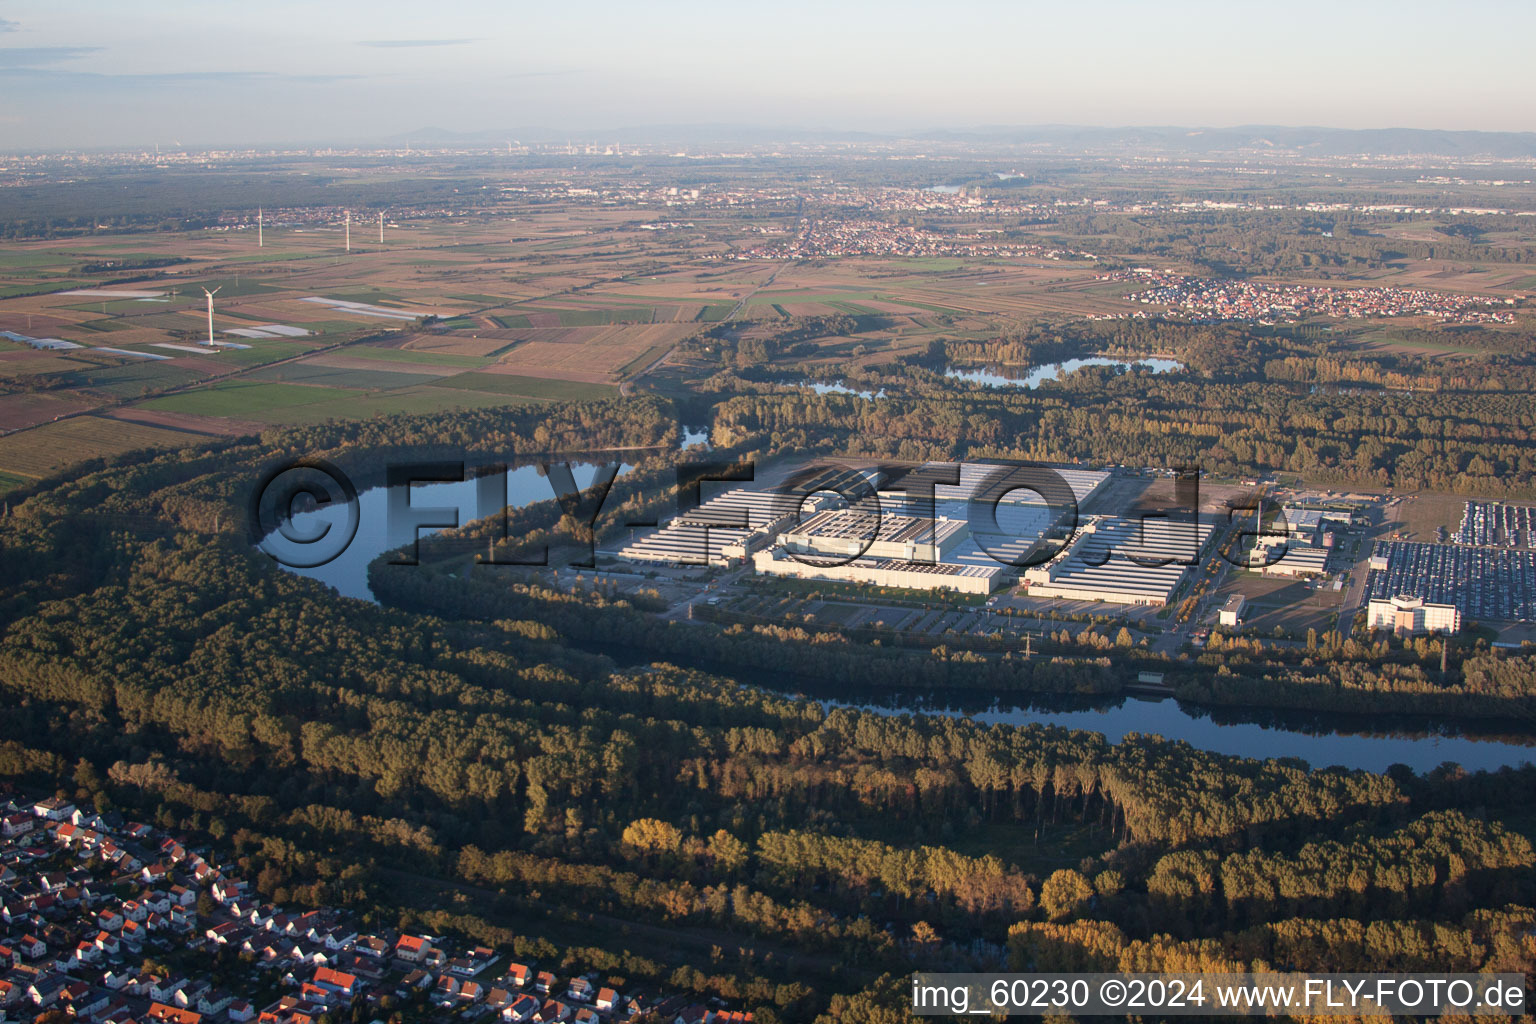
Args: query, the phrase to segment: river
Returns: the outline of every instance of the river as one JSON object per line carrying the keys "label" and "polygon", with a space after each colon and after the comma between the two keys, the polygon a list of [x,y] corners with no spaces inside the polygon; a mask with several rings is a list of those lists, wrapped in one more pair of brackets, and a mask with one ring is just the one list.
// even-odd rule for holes
{"label": "river", "polygon": [[[312,568],[284,568],[332,587],[342,596],[375,601],[368,585],[368,565],[378,555],[411,542],[414,536],[429,536],[443,527],[423,527],[418,531],[406,517],[389,515],[388,486],[376,486],[358,493],[358,527],[355,536],[342,552],[328,563]],[[462,524],[497,513],[503,507],[521,508],[540,501],[553,500],[556,496],[540,465],[527,465],[490,476],[489,488],[476,478],[457,482],[420,484],[410,487],[409,504],[415,517],[439,509],[445,514],[425,517]],[[346,519],[345,505],[334,504],[324,508],[297,513],[291,518],[294,532],[307,538],[327,526],[339,530]],[[264,537],[258,548],[277,557],[303,550],[275,532]],[[572,464],[572,473],[577,486],[585,490],[591,483],[599,467],[589,464]],[[619,476],[630,472],[634,466],[621,462]],[[494,477],[505,476],[504,492]]]}
{"label": "river", "polygon": [[1210,752],[1257,758],[1300,758],[1314,768],[1338,766],[1380,772],[1397,763],[1424,774],[1451,760],[1470,772],[1536,763],[1536,735],[1528,745],[1506,735],[1498,737],[1461,733],[1445,722],[1373,721],[1360,716],[1299,716],[1235,709],[1212,710],[1170,699],[1124,698],[1106,706],[1058,709],[1001,700],[982,707],[961,707],[961,702],[938,695],[926,698],[845,700],[822,699],[828,705],[855,706],[885,714],[922,713],[969,717],[984,723],[1041,724],[1103,733],[1113,743],[1130,733],[1157,734]]}

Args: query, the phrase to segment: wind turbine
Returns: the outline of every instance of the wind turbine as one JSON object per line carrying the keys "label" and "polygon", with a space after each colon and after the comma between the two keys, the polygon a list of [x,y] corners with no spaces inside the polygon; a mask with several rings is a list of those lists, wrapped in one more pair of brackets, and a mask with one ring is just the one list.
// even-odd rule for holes
{"label": "wind turbine", "polygon": [[384,245],[385,210],[381,209],[379,221],[379,244]]}
{"label": "wind turbine", "polygon": [[259,206],[258,211],[258,248],[264,247],[263,226],[263,217],[262,210]]}
{"label": "wind turbine", "polygon": [[345,251],[350,253],[350,211],[348,210],[345,215]]}
{"label": "wind turbine", "polygon": [[223,287],[220,286],[210,291],[205,286],[203,289],[207,298],[208,340],[207,344],[211,346],[215,345],[214,338],[213,316],[214,310],[214,295]]}

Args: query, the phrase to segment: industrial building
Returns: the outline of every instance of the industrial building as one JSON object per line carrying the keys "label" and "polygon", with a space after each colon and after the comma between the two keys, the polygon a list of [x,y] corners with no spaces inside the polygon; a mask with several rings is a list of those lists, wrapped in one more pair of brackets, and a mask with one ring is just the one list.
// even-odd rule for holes
{"label": "industrial building", "polygon": [[1308,543],[1312,543],[1318,538],[1324,518],[1323,512],[1319,510],[1289,506],[1282,508],[1274,523],[1276,529],[1283,529],[1290,537],[1303,540]]}
{"label": "industrial building", "polygon": [[833,559],[862,555],[874,558],[902,559],[913,562],[936,562],[952,550],[969,530],[964,522],[940,517],[932,521],[900,515],[885,515],[848,508],[819,511],[802,524],[782,531],[780,543],[787,551]]}
{"label": "industrial building", "polygon": [[1027,569],[1023,575],[1029,597],[1045,597],[1121,604],[1159,606],[1169,603],[1189,567],[1195,563],[1212,532],[1211,524],[1200,522],[1181,523],[1165,519],[1131,519],[1103,515],[1080,525],[1071,544],[1046,564]]}
{"label": "industrial building", "polygon": [[908,516],[884,515],[844,508],[819,511],[804,523],[783,531],[776,546],[753,554],[754,569],[763,574],[906,589],[945,590],[987,594],[1007,575],[1007,567],[992,559],[986,564],[943,561],[968,535],[967,523],[941,517],[931,522]]}
{"label": "industrial building", "polygon": [[[1109,478],[1106,472],[1065,468],[1045,471],[993,464],[930,463],[916,466],[879,493],[879,514],[859,501],[852,506],[832,495],[853,471],[829,468],[825,474],[799,483],[798,494],[740,488],[721,495],[606,554],[625,560],[661,565],[734,566],[750,562],[757,571],[768,574],[910,589],[942,589],[984,594],[1012,579],[1020,565],[1050,531],[1069,527],[1049,502],[1085,501]],[[999,478],[1015,488],[999,496]]]}
{"label": "industrial building", "polygon": [[[1329,552],[1328,548],[1301,544],[1296,540],[1267,537],[1260,537],[1255,552],[1260,571],[1263,575],[1285,577],[1310,577],[1325,574]],[[1277,560],[1273,553],[1273,549],[1282,545],[1285,549]]]}
{"label": "industrial building", "polygon": [[1245,603],[1245,598],[1239,594],[1230,595],[1218,613],[1218,624],[1227,627],[1235,627],[1239,624]]}
{"label": "industrial building", "polygon": [[723,566],[743,563],[752,552],[770,543],[778,532],[796,522],[800,504],[798,496],[739,488],[731,490],[702,502],[696,509],[672,518],[663,527],[625,545],[610,553],[625,560],[654,564]]}
{"label": "industrial building", "polygon": [[782,547],[777,547],[756,551],[752,557],[755,571],[763,574],[883,587],[919,590],[946,590],[984,596],[1003,583],[1008,575],[1006,567],[995,562],[991,565],[917,562],[891,558],[858,557],[842,563],[820,565],[800,560]]}
{"label": "industrial building", "polygon": [[1449,634],[1458,633],[1460,626],[1460,612],[1454,605],[1426,603],[1422,598],[1399,595],[1384,599],[1371,599],[1367,607],[1368,623],[1371,630],[1386,629],[1401,635],[1417,635],[1437,632]]}

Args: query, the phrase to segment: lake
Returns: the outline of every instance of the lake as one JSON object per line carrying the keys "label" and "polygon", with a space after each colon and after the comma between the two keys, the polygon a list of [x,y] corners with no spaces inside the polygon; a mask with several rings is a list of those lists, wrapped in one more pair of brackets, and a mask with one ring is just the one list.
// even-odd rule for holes
{"label": "lake", "polygon": [[1111,367],[1134,367],[1156,373],[1174,372],[1184,368],[1182,363],[1176,360],[1152,357],[1146,359],[1131,361],[1103,357],[1072,358],[1062,362],[1028,368],[1022,376],[1013,376],[1001,369],[964,369],[952,367],[945,371],[947,377],[990,387],[1015,387],[1036,388],[1045,381],[1058,380],[1082,368],[1098,366]]}
{"label": "lake", "polygon": [[821,395],[830,394],[852,395],[865,399],[875,399],[885,397],[886,392],[883,388],[879,391],[861,390],[851,387],[841,381],[828,382],[803,380],[804,381],[791,382],[791,386],[806,387]]}
{"label": "lake", "polygon": [[[538,464],[458,482],[420,484],[410,487],[408,500],[413,512],[442,509],[444,521],[456,517],[458,526],[496,513],[503,507],[521,508],[540,501],[553,500],[557,495]],[[333,587],[343,596],[375,601],[367,583],[368,564],[380,554],[409,543],[418,532],[401,516],[392,522],[389,513],[389,487],[379,486],[358,492],[358,528],[353,540],[340,555],[323,565],[311,568],[295,568],[284,564],[284,568]],[[345,505],[337,504],[294,514],[291,529],[302,536],[312,536],[327,525],[339,530],[347,519]],[[277,557],[305,550],[274,532],[264,537],[258,548]],[[584,491],[591,483],[599,467],[591,464],[572,464],[574,482]],[[419,536],[428,536],[444,527],[421,527]],[[634,466],[621,462],[619,475],[626,475]]]}

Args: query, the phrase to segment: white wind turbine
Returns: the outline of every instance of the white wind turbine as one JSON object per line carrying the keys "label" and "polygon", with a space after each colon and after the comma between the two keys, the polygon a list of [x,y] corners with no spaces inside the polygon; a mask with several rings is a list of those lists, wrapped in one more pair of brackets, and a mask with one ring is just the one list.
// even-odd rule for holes
{"label": "white wind turbine", "polygon": [[212,346],[215,344],[214,337],[213,317],[214,309],[214,295],[223,287],[220,286],[210,291],[205,287],[203,289],[207,298],[208,345]]}

